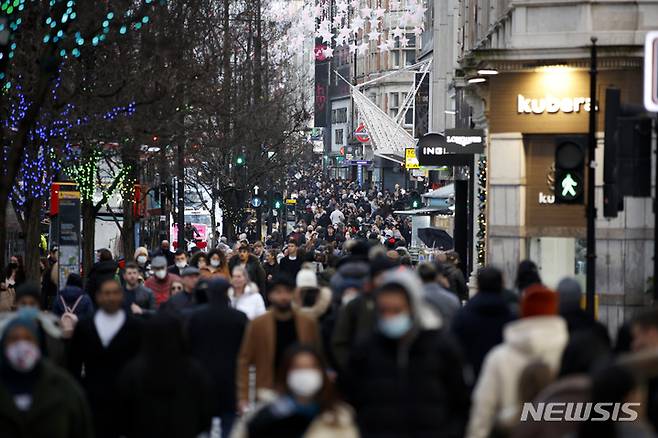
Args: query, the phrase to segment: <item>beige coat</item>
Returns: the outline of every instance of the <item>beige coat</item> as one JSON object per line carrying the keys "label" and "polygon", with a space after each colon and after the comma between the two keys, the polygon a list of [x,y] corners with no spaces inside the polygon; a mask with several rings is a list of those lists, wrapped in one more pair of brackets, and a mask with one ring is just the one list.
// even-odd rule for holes
{"label": "beige coat", "polygon": [[487,354],[476,386],[473,392],[470,416],[466,438],[487,438],[496,425],[509,425],[519,420],[521,403],[519,399],[519,379],[526,366],[535,361],[540,361],[546,364],[555,375],[559,366],[562,354],[568,340],[568,332],[565,320],[558,316],[538,316],[513,321],[505,326],[503,343],[495,347]]}
{"label": "beige coat", "polygon": [[[248,400],[249,378],[249,367],[253,365],[256,370],[256,391],[263,389],[273,389],[274,383],[274,363],[276,348],[276,326],[274,313],[270,310],[250,322],[246,330],[238,359],[238,374],[237,378],[238,392],[238,400]],[[314,319],[297,311],[293,311],[297,332],[298,342],[321,350],[321,342],[317,324]]]}

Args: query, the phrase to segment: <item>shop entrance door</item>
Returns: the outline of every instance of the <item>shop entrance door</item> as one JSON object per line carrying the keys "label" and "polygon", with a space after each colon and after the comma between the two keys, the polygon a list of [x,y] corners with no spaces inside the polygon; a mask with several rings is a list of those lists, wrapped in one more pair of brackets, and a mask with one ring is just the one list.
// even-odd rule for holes
{"label": "shop entrance door", "polygon": [[551,288],[556,288],[560,280],[566,277],[574,277],[584,284],[584,278],[582,265],[581,243],[578,239],[566,237],[534,237],[529,239],[529,251],[530,259],[534,261],[539,268],[541,277],[545,285]]}

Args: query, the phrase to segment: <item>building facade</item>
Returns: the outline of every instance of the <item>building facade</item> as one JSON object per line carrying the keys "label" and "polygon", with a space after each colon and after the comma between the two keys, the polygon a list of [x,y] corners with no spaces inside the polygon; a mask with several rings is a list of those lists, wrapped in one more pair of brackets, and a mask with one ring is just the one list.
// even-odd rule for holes
{"label": "building facade", "polygon": [[591,38],[596,37],[598,48],[597,124],[596,179],[597,236],[596,283],[600,317],[613,330],[648,300],[648,279],[653,276],[653,215],[650,198],[624,198],[624,209],[615,220],[603,218],[603,178],[605,92],[608,87],[619,88],[624,103],[641,104],[644,34],[658,25],[658,1],[606,1],[464,0],[455,4],[457,63],[452,86],[463,89],[472,112],[471,122],[488,131],[487,258],[503,269],[510,287],[519,261],[529,258],[537,262],[545,283],[553,287],[566,275],[585,281],[585,207],[581,205],[555,205],[553,193],[554,155],[559,136],[588,133],[588,117],[591,110],[589,72]]}

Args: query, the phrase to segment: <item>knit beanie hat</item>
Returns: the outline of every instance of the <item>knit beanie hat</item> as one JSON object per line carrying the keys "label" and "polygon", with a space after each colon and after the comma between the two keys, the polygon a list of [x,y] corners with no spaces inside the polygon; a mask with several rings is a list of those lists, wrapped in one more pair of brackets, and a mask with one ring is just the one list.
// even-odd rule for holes
{"label": "knit beanie hat", "polygon": [[526,289],[521,300],[521,316],[526,317],[539,316],[556,315],[558,311],[558,303],[559,301],[557,293],[540,284],[533,284]]}

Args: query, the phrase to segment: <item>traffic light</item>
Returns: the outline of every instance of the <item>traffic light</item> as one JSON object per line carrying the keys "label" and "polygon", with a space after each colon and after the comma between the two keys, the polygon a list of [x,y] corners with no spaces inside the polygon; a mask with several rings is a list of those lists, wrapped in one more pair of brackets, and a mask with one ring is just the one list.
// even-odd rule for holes
{"label": "traffic light", "polygon": [[414,191],[410,193],[410,197],[409,206],[411,209],[417,209],[421,207],[422,205],[422,200],[420,194],[416,191]]}
{"label": "traffic light", "polygon": [[239,154],[236,158],[235,162],[237,167],[241,167],[245,165],[246,163],[246,159],[244,155],[243,154]]}
{"label": "traffic light", "polygon": [[274,210],[278,210],[282,209],[284,204],[283,201],[283,195],[279,192],[275,192],[273,198],[273,208]]}
{"label": "traffic light", "polygon": [[605,127],[604,170],[603,174],[604,186],[604,217],[617,217],[618,211],[623,210],[623,196],[640,197],[651,197],[651,147],[652,125],[651,119],[645,116],[643,108],[631,105],[622,105],[620,89],[608,88],[606,92]]}
{"label": "traffic light", "polygon": [[555,138],[555,169],[554,192],[556,204],[582,204],[584,200],[584,184],[585,180],[584,173],[588,137],[584,135],[574,135],[572,136],[560,136]]}

